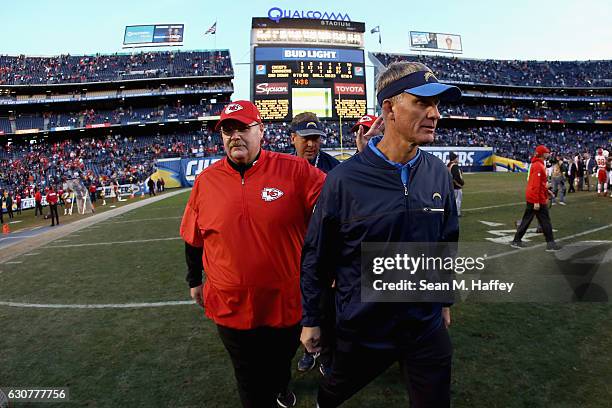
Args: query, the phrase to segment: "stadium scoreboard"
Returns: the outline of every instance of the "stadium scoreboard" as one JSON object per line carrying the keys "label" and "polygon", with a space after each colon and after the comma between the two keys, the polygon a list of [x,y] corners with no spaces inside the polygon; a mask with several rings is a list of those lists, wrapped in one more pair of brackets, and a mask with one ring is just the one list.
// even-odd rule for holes
{"label": "stadium scoreboard", "polygon": [[[324,20],[280,20],[278,24],[268,19],[254,19],[252,37],[252,99],[259,109],[263,120],[277,120],[290,121],[293,116],[304,111],[315,112],[320,118],[331,119],[345,118],[350,119],[358,118],[366,113],[367,105],[366,98],[365,63],[363,47],[364,23],[346,22],[328,22]],[[346,23],[339,26],[330,23]]]}

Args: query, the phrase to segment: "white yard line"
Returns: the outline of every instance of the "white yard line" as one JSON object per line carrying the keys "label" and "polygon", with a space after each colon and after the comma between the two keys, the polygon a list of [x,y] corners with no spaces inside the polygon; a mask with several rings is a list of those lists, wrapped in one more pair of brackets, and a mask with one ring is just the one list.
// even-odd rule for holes
{"label": "white yard line", "polygon": [[525,205],[525,202],[516,202],[514,203],[503,204],[497,205],[489,206],[473,208],[464,209],[460,210],[463,212],[470,211],[476,211],[489,209],[505,207],[520,205]]}
{"label": "white yard line", "polygon": [[60,239],[67,238],[76,232],[118,216],[138,208],[144,207],[159,201],[181,194],[185,193],[186,190],[182,189],[159,196],[140,201],[135,201],[124,206],[72,222],[53,229],[49,229],[35,236],[20,236],[27,239],[16,239],[9,241],[0,241],[5,244],[0,252],[0,262],[5,262],[45,245],[58,242]]}
{"label": "white yard line", "polygon": [[138,308],[147,308],[171,306],[188,305],[196,304],[194,301],[167,301],[163,302],[141,303],[109,304],[44,304],[30,303],[10,302],[0,301],[0,306],[27,308],[54,309],[115,309]]}
{"label": "white yard line", "polygon": [[[532,246],[519,249],[515,249],[505,252],[489,256],[487,256],[487,260],[499,258],[510,255],[514,254],[515,255],[522,252],[528,251],[545,247],[547,243],[543,243]],[[557,242],[569,240],[578,237],[600,231],[607,229],[612,227],[612,223],[604,226],[571,235],[555,240]]]}
{"label": "white yard line", "polygon": [[161,220],[178,219],[182,219],[182,216],[174,216],[172,217],[164,217],[150,218],[136,219],[120,221],[109,222],[106,224],[113,224],[130,223],[141,222],[154,221]]}
{"label": "white yard line", "polygon": [[163,241],[178,240],[183,239],[180,237],[169,237],[165,238],[159,238],[136,240],[121,241],[103,242],[90,243],[59,245],[47,246],[44,248],[63,248],[82,247],[89,246],[110,245],[123,244],[142,243],[159,241]]}

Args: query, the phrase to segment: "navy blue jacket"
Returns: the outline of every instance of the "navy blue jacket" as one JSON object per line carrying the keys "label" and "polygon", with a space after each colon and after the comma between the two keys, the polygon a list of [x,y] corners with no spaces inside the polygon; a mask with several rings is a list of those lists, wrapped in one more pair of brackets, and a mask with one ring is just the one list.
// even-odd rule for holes
{"label": "navy blue jacket", "polygon": [[[309,162],[309,163],[325,173],[327,173],[341,163],[338,160],[329,154],[321,150],[320,149],[318,156],[318,161],[317,158]],[[296,155],[296,152],[294,150],[293,155]]]}
{"label": "navy blue jacket", "polygon": [[[336,317],[338,341],[379,348],[393,348],[407,340],[422,338],[441,326],[441,303],[361,303],[361,242],[454,242],[458,240],[459,226],[451,175],[443,162],[431,154],[421,150],[418,157],[409,169],[407,184],[402,183],[400,170],[376,154],[369,146],[360,153],[333,169],[328,175],[310,222],[302,253],[301,280],[303,311],[302,326],[320,326],[319,300],[323,289],[331,279],[336,279]],[[428,211],[432,208],[444,209],[444,211]]]}

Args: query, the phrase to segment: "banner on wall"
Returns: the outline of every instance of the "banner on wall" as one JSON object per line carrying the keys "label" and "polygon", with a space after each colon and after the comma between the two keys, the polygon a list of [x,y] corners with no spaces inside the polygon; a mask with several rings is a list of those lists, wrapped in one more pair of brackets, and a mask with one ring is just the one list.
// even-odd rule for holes
{"label": "banner on wall", "polygon": [[192,187],[197,175],[207,167],[222,158],[222,156],[216,156],[204,158],[183,158],[163,159],[157,160],[157,171],[151,177],[155,182],[160,178],[164,178],[165,188],[186,187]]}

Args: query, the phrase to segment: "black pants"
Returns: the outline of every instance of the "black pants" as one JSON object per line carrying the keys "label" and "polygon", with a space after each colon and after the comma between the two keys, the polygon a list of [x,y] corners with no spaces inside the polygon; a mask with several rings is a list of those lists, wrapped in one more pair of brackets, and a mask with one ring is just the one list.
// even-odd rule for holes
{"label": "black pants", "polygon": [[37,201],[35,203],[35,216],[38,216],[38,214],[43,215],[43,208],[41,202]]}
{"label": "black pants", "polygon": [[514,237],[514,241],[517,242],[521,241],[534,217],[536,217],[541,227],[547,243],[554,241],[551,222],[547,204],[540,204],[540,209],[536,211],[533,203],[527,203],[527,205],[523,217]]}
{"label": "black pants", "polygon": [[575,176],[568,176],[569,191],[567,192],[570,193],[575,192],[574,182],[575,180]]}
{"label": "black pants", "polygon": [[287,328],[276,328],[264,327],[248,330],[239,330],[217,325],[219,335],[231,358],[241,401],[244,408],[277,408],[276,399],[278,394],[287,390],[291,376],[291,363],[300,342],[300,336],[301,326],[297,325]]}
{"label": "black pants", "polygon": [[332,372],[330,376],[323,379],[319,389],[317,401],[320,408],[337,407],[356,393],[389,368],[394,362],[399,362],[403,378],[410,400],[410,407],[415,408],[443,408],[450,407],[450,390],[452,351],[452,347],[446,327],[442,326],[425,338],[408,343],[401,349],[387,350],[367,348],[362,346],[353,346],[348,352],[336,349],[332,365]]}
{"label": "black pants", "polygon": [[50,225],[55,226],[55,220],[58,226],[59,224],[59,218],[58,213],[57,204],[51,204],[49,205],[50,209],[50,213],[52,224]]}
{"label": "black pants", "polygon": [[335,296],[336,292],[335,288],[329,287],[323,291],[321,298],[321,308],[323,317],[321,323],[321,346],[322,346],[319,360],[323,365],[328,366],[332,365],[333,353],[335,346],[336,309],[335,302]]}

